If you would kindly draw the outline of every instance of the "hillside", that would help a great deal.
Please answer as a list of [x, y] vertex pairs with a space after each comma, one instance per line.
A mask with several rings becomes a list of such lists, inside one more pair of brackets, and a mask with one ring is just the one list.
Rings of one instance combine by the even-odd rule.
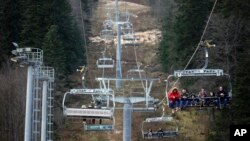
[[[99, 35], [108, 31], [109, 35], [116, 35], [116, 28], [114, 24], [110, 27], [108, 23], [114, 23], [105, 19], [110, 16], [114, 18], [114, 0], [40, 0], [36, 1], [26, 0], [2, 0], [0, 6], [0, 100], [2, 104], [0, 108], [2, 112], [0, 116], [0, 141], [38, 140], [45, 137], [49, 140], [64, 141], [118, 141], [123, 140], [123, 133], [128, 130], [123, 129], [123, 104], [116, 102], [113, 120], [99, 120], [103, 125], [111, 121], [115, 121], [115, 130], [111, 132], [84, 132], [83, 123], [92, 121], [79, 118], [70, 119], [63, 116], [63, 109], [70, 108], [81, 107], [80, 111], [89, 111], [95, 117], [103, 112], [98, 107], [93, 111], [84, 107], [93, 106], [93, 95], [88, 93], [89, 98], [73, 95], [68, 96], [63, 108], [62, 103], [65, 92], [73, 88], [98, 88], [103, 85], [96, 81], [96, 77], [116, 77], [116, 69], [112, 68], [106, 69], [97, 68], [97, 61], [106, 57], [112, 60], [115, 66], [120, 61], [116, 57], [116, 38], [104, 42]], [[250, 125], [249, 99], [250, 69], [250, 27], [249, 0], [234, 1], [230, 0], [145, 0], [119, 0], [121, 19], [128, 19], [126, 11], [131, 13], [129, 19], [132, 24], [127, 22], [122, 25], [122, 36], [121, 40], [122, 48], [121, 58], [122, 74], [123, 78], [132, 77], [129, 81], [124, 82], [121, 89], [115, 89], [113, 79], [109, 86], [114, 90], [115, 96], [130, 97], [139, 96], [132, 100], [144, 100], [145, 84], [141, 82], [136, 83], [134, 78], [139, 74], [132, 72], [142, 72], [140, 77], [146, 77], [160, 78], [153, 85], [150, 94], [150, 106], [158, 108], [155, 112], [133, 112], [132, 117], [131, 141], [142, 141], [142, 124], [145, 119], [151, 117], [158, 117], [162, 115], [162, 107], [154, 105], [157, 101], [152, 102], [151, 97], [158, 98], [160, 102], [165, 96], [165, 81], [175, 70], [192, 69], [199, 69], [196, 73], [214, 73], [212, 69], [216, 69], [223, 78], [218, 76], [208, 77], [203, 76], [198, 78], [186, 77], [170, 80], [168, 91], [175, 83], [180, 90], [186, 87], [190, 94], [198, 95], [199, 91], [204, 87], [206, 92], [215, 92], [218, 96], [218, 89], [221, 85], [230, 95], [229, 107], [222, 109], [215, 107], [192, 107], [177, 112], [173, 116], [179, 128], [179, 135], [175, 138], [154, 139], [156, 140], [195, 141], [230, 141], [230, 125]], [[45, 101], [46, 96], [44, 86], [45, 79], [54, 83], [48, 86], [49, 90], [53, 94], [47, 98], [48, 106], [47, 137], [40, 125], [45, 125], [40, 115], [44, 115]], [[175, 124], [146, 124], [143, 129], [156, 131], [160, 128], [171, 128]], [[38, 73], [40, 66], [54, 68], [53, 80], [44, 78], [44, 71]], [[100, 96], [101, 91], [99, 92], [94, 102], [107, 104], [107, 97]], [[136, 37], [135, 44], [131, 45], [131, 36], [127, 36], [132, 26]], [[25, 55], [32, 53], [37, 53], [39, 49], [39, 65], [34, 65], [34, 60], [28, 57], [37, 57], [37, 55]], [[33, 87], [28, 80], [27, 76], [33, 76]], [[145, 106], [145, 103], [133, 104], [133, 107]], [[170, 115], [171, 111], [166, 106], [165, 114]], [[33, 106], [29, 106], [31, 93], [33, 101]], [[33, 72], [28, 71], [27, 66], [33, 66]], [[186, 75], [194, 71], [186, 70]], [[33, 110], [33, 114], [25, 110], [27, 109]], [[111, 125], [99, 127], [112, 128]], [[102, 105], [102, 109], [111, 105]], [[75, 112], [80, 109], [70, 109]], [[89, 69], [82, 69], [84, 65]], [[211, 69], [205, 71], [200, 69]], [[207, 57], [206, 48], [209, 54]], [[84, 85], [80, 83], [84, 80]], [[214, 98], [219, 101], [218, 97]]]
[[[138, 62], [141, 62], [141, 68], [146, 71], [148, 77], [160, 78], [161, 81], [154, 83], [151, 94], [159, 99], [163, 99], [165, 94], [165, 84], [163, 80], [167, 78], [167, 74], [163, 73], [160, 65], [157, 59], [158, 44], [161, 39], [161, 23], [157, 22], [157, 21], [152, 13], [152, 9], [148, 4], [135, 3], [132, 1], [127, 3], [122, 2], [118, 4], [122, 8], [126, 6], [127, 10], [136, 15], [136, 18], [133, 18], [132, 22], [134, 26], [135, 35], [139, 38], [140, 47], [136, 48]], [[96, 68], [96, 60], [101, 57], [105, 47], [107, 47], [107, 55], [110, 57], [115, 58], [115, 40], [104, 43], [99, 36], [99, 33], [102, 28], [102, 23], [105, 19], [105, 13], [106, 7], [114, 7], [114, 1], [99, 0], [95, 7], [89, 8], [92, 9], [91, 28], [90, 36], [88, 36], [89, 42], [87, 48], [88, 54], [88, 68], [92, 71], [88, 71], [86, 85], [91, 88], [97, 87], [95, 81], [93, 81], [96, 77], [104, 75], [104, 77], [110, 75], [114, 76], [115, 72], [114, 70], [105, 70], [105, 72]], [[214, 117], [210, 117], [215, 113], [212, 109], [204, 110], [188, 109], [190, 110], [181, 111], [174, 116], [177, 120], [180, 132], [179, 136], [177, 138], [157, 139], [158, 140], [167, 140], [190, 141], [203, 141], [209, 133], [209, 126]], [[123, 111], [118, 108], [115, 112], [115, 130], [112, 132], [87, 132], [83, 131], [82, 120], [67, 119], [65, 118], [64, 124], [58, 128], [58, 140], [77, 141], [115, 141], [122, 140], [123, 126], [123, 118], [122, 120]], [[140, 113], [133, 112], [132, 131], [132, 141], [142, 141], [141, 126], [144, 119], [148, 117], [161, 116], [161, 107], [155, 113]], [[132, 62], [136, 58], [133, 58], [134, 50], [129, 48], [123, 48], [123, 62]], [[125, 63], [123, 65], [124, 72], [122, 76], [126, 76], [126, 70], [131, 69], [136, 65], [132, 63], [129, 65]], [[131, 89], [128, 92], [135, 88], [141, 87], [139, 83], [134, 86], [130, 85], [125, 89]], [[75, 7], [78, 4], [71, 3], [75, 14], [80, 9]], [[159, 127], [151, 125], [154, 130], [158, 129]], [[167, 128], [163, 125], [158, 125], [162, 128]], [[169, 109], [166, 113], [170, 114]]]

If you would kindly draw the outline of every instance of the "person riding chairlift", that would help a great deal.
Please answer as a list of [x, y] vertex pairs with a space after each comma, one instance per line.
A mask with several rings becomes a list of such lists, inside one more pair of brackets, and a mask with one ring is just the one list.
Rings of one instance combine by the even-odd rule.
[[175, 87], [174, 87], [171, 92], [167, 94], [169, 101], [169, 106], [172, 110], [173, 115], [176, 111], [180, 110], [179, 109], [180, 103], [180, 96], [181, 98], [179, 91], [178, 93], [178, 89]]
[[202, 87], [198, 95], [200, 102], [200, 106], [203, 107], [205, 106], [206, 100], [207, 95], [205, 89], [203, 88]]
[[220, 109], [225, 108], [226, 108], [229, 100], [228, 96], [229, 98], [228, 92], [224, 90], [225, 89], [221, 86], [219, 86], [219, 90], [216, 94], [219, 99], [218, 106]]
[[183, 88], [185, 89], [182, 89], [181, 94], [180, 107], [181, 109], [185, 109], [189, 103], [188, 98], [189, 98], [189, 94], [187, 90], [188, 89]]

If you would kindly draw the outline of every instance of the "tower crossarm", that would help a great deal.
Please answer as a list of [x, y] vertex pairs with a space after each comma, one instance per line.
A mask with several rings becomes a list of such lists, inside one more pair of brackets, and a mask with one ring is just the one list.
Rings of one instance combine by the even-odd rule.
[[223, 70], [221, 69], [189, 69], [185, 70], [178, 70], [174, 71], [174, 76], [177, 77], [192, 76], [222, 76], [223, 74]]

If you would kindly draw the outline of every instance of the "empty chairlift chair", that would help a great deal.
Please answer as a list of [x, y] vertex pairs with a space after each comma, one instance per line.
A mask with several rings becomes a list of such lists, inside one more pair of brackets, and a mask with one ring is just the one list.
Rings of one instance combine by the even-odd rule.
[[119, 20], [124, 23], [127, 22], [131, 21], [130, 20], [130, 18], [131, 12], [130, 14], [127, 10], [126, 12], [120, 12], [119, 16]]
[[133, 32], [133, 25], [129, 22], [124, 22], [126, 23], [122, 24], [121, 29], [123, 35], [129, 34], [133, 34], [134, 30]]
[[[130, 47], [139, 47], [140, 45], [140, 43], [138, 41], [134, 40], [124, 40], [122, 44], [125, 48]], [[133, 37], [132, 36], [132, 38], [133, 38]]]
[[124, 34], [123, 36], [123, 40], [126, 41], [132, 41], [136, 40], [135, 36], [133, 34], [129, 33], [128, 34]]
[[110, 40], [114, 38], [113, 30], [109, 29], [103, 29], [100, 33], [100, 38], [104, 39], [105, 40]]
[[96, 63], [97, 64], [97, 68], [114, 68], [114, 65], [115, 61], [111, 58], [99, 58]]
[[129, 26], [123, 26], [122, 29], [122, 36], [123, 34], [122, 38], [123, 40], [129, 42], [127, 41], [133, 42], [131, 41], [136, 41], [138, 38], [135, 37], [134, 32], [132, 26], [133, 25]]
[[146, 78], [146, 72], [142, 69], [131, 69], [127, 71], [127, 78]]
[[112, 20], [105, 20], [103, 23], [104, 29], [107, 29], [112, 30], [113, 24]]
[[[133, 112], [155, 112], [156, 108], [156, 104], [157, 104], [159, 100], [151, 96], [150, 95], [150, 91], [151, 87], [147, 87], [148, 89], [147, 90], [142, 87], [142, 88], [139, 89], [139, 88], [132, 89], [132, 91], [130, 91], [129, 95], [131, 96], [128, 98], [131, 103], [133, 103]], [[139, 80], [139, 78], [134, 78], [137, 79]], [[144, 80], [142, 79], [141, 79], [142, 81]]]

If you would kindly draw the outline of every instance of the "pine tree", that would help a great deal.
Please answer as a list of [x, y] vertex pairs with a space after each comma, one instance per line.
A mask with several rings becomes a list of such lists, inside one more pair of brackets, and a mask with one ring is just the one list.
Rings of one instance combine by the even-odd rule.
[[[81, 42], [82, 44], [80, 37], [81, 37], [80, 32], [77, 32], [77, 28], [72, 16], [71, 15], [71, 9], [69, 4], [67, 0], [55, 0], [51, 3], [50, 7], [50, 11], [51, 13], [49, 17], [51, 24], [54, 24], [58, 26], [58, 32], [60, 35], [61, 40], [63, 44], [65, 60], [66, 62], [66, 73], [70, 73], [79, 65], [79, 58], [83, 56], [82, 54], [84, 53], [81, 48]], [[82, 59], [80, 59], [80, 60], [84, 60]]]
[[[179, 0], [177, 1], [178, 7], [178, 11], [175, 24], [174, 30], [176, 34], [176, 37], [174, 45], [176, 52], [177, 56], [178, 56], [176, 61], [177, 67], [182, 68], [180, 69], [184, 68], [186, 63], [187, 63], [195, 49], [197, 45], [198, 44], [203, 31], [206, 24], [207, 18], [210, 13], [212, 5], [214, 4], [209, 0]], [[191, 64], [189, 67], [194, 68], [192, 67], [198, 65], [196, 64]]]
[[25, 8], [24, 6], [25, 10], [23, 14], [22, 26], [21, 37], [21, 45], [24, 46], [28, 46], [36, 48], [41, 48], [42, 41], [46, 32], [43, 30], [43, 26], [40, 26], [42, 21], [41, 17], [43, 2], [42, 0], [26, 0], [28, 1], [24, 2]]
[[220, 2], [220, 8], [219, 12], [223, 14], [225, 19], [230, 18], [234, 20], [236, 16], [239, 21], [236, 25], [237, 32], [228, 34], [234, 34], [233, 39], [228, 41], [229, 44], [233, 44], [234, 40], [237, 40], [237, 46], [234, 47], [233, 56], [235, 60], [236, 64], [232, 70], [231, 76], [233, 81], [231, 109], [225, 111], [217, 118], [215, 122], [220, 124], [216, 124], [212, 132], [217, 133], [209, 136], [208, 140], [228, 140], [229, 134], [228, 128], [224, 128], [234, 124], [250, 124], [250, 115], [248, 103], [249, 103], [250, 95], [248, 94], [250, 90], [249, 86], [250, 82], [249, 72], [250, 70], [250, 62], [249, 58], [250, 50], [250, 34], [249, 21], [250, 23], [249, 14], [249, 5], [246, 4], [248, 0], [238, 1], [226, 0]]
[[175, 58], [177, 57], [175, 53], [174, 54], [173, 40], [174, 40], [176, 36], [174, 30], [173, 30], [175, 18], [174, 19], [175, 15], [174, 8], [175, 10], [175, 4], [170, 0], [166, 1], [165, 0], [164, 5], [168, 8], [165, 8], [169, 10], [166, 10], [164, 14], [165, 16], [163, 20], [162, 35], [163, 35], [162, 40], [160, 43], [158, 52], [159, 54], [159, 60], [161, 63], [164, 71], [167, 72], [168, 72], [171, 67], [169, 64], [171, 63], [171, 60], [176, 60]]
[[13, 49], [12, 42], [19, 42], [20, 23], [21, 15], [21, 0], [2, 0], [0, 4], [0, 64], [10, 55], [10, 51]]
[[225, 16], [225, 18], [233, 17], [238, 17], [240, 20], [239, 25], [237, 25], [238, 30], [239, 31], [233, 34], [237, 34], [237, 41], [239, 42], [237, 47], [235, 48], [237, 52], [236, 56], [233, 56], [236, 58], [237, 62], [237, 69], [234, 69], [233, 76], [233, 97], [232, 110], [233, 122], [237, 124], [250, 124], [250, 113], [248, 109], [248, 105], [250, 97], [248, 93], [250, 89], [249, 87], [250, 81], [249, 73], [250, 67], [249, 55], [250, 53], [250, 27], [249, 29], [250, 23], [249, 25], [250, 20], [249, 15], [250, 17], [249, 11], [250, 5], [246, 4], [248, 2], [247, 0], [239, 1], [236, 2], [231, 0], [226, 0], [221, 2], [221, 11]]
[[[175, 8], [172, 7], [168, 14], [166, 14], [165, 22], [163, 28], [163, 38], [161, 42], [159, 50], [160, 52], [160, 60], [163, 67], [166, 72], [172, 71], [172, 69], [183, 69], [190, 58], [196, 47], [199, 42], [201, 36], [205, 25], [206, 25], [207, 18], [211, 9], [212, 5], [211, 1], [203, 0], [178, 0], [171, 6], [177, 5], [177, 10], [175, 13]], [[192, 64], [188, 67], [192, 67], [198, 64]]]
[[[39, 48], [42, 46], [45, 36], [50, 29], [52, 25], [57, 25], [57, 33], [60, 39], [62, 46], [63, 53], [62, 56], [64, 56], [64, 70], [58, 70], [64, 73], [70, 73], [78, 66], [80, 61], [84, 63], [84, 53], [82, 50], [82, 45], [80, 32], [77, 31], [77, 28], [72, 16], [71, 15], [71, 9], [69, 4], [67, 0], [56, 0], [52, 1], [48, 0], [29, 0], [25, 2], [25, 11], [23, 14], [24, 17], [22, 21], [22, 26], [23, 28], [21, 33], [22, 41], [22, 46], [29, 46]], [[52, 58], [45, 60], [50, 62], [54, 59]]]
[[66, 59], [64, 56], [65, 53], [64, 52], [63, 43], [60, 38], [58, 31], [58, 26], [54, 25], [52, 25], [49, 30], [44, 39], [44, 41], [42, 47], [42, 48], [44, 52], [44, 61], [47, 66], [51, 66], [55, 68], [56, 74], [60, 76], [60, 75], [64, 75], [65, 71], [65, 65], [66, 67], [65, 60]]

